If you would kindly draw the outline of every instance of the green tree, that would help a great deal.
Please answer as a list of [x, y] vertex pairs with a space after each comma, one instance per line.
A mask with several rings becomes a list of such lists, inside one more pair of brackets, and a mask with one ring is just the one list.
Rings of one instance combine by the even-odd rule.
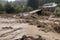
[[17, 13], [21, 12], [21, 6], [17, 4], [18, 5], [14, 5], [15, 13]]
[[9, 3], [6, 3], [5, 6], [5, 11], [8, 13], [14, 13], [15, 11], [14, 7], [12, 7], [14, 6]]
[[4, 8], [4, 7], [0, 2], [0, 13], [5, 13]]
[[56, 7], [55, 12], [56, 10], [56, 15], [60, 17], [60, 7]]
[[3, 6], [0, 2], [0, 11], [3, 11]]
[[32, 9], [37, 9], [39, 6], [39, 0], [28, 0], [27, 6], [34, 8]]

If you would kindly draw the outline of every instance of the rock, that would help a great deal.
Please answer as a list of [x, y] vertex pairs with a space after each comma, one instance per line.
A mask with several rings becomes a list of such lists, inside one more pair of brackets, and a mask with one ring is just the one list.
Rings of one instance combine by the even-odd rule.
[[38, 35], [38, 38], [34, 39], [37, 40], [42, 40], [41, 36]]
[[20, 39], [21, 38], [15, 40], [45, 40], [40, 36], [37, 37], [39, 38], [35, 38], [31, 36], [27, 36], [25, 35]]
[[56, 32], [60, 33], [60, 25], [56, 25], [54, 28], [54, 29]]
[[10, 26], [8, 27], [2, 27], [2, 29], [14, 29]]
[[20, 38], [18, 39], [14, 39], [17, 40], [22, 40]]

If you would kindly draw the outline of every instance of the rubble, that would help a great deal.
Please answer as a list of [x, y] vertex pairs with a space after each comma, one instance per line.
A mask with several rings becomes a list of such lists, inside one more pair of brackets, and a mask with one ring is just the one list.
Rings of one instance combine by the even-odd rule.
[[39, 38], [33, 38], [35, 37], [23, 35], [23, 37], [18, 39], [14, 39], [17, 40], [46, 40], [44, 39], [40, 36], [37, 37]]
[[60, 33], [60, 25], [55, 25], [54, 30], [58, 33]]
[[[19, 15], [10, 15], [10, 16], [6, 16], [7, 17], [6, 19], [7, 19], [7, 21], [5, 20], [5, 15], [4, 18], [0, 18], [0, 24], [1, 24], [0, 26], [3, 26], [1, 27], [2, 28], [2, 30], [0, 29], [0, 39], [3, 40], [7, 39], [7, 40], [14, 40], [15, 39], [15, 40], [46, 40], [47, 39], [47, 40], [55, 40], [55, 39], [58, 40], [58, 39], [60, 40], [60, 36], [59, 36], [60, 34], [57, 34], [57, 33], [60, 33], [60, 18], [57, 18], [53, 16], [42, 16], [42, 15], [39, 16], [39, 15], [36, 14], [32, 14], [28, 16], [24, 16], [23, 17]], [[38, 38], [32, 37], [38, 34], [39, 35]], [[20, 36], [21, 36], [21, 34], [22, 34], [23, 37], [21, 39]], [[15, 19], [12, 21], [10, 19]], [[27, 35], [25, 35], [25, 32]], [[33, 35], [33, 36], [30, 36], [30, 35]], [[46, 39], [44, 39], [44, 36]], [[25, 24], [27, 24], [26, 26]], [[7, 29], [6, 31], [5, 29]], [[11, 28], [12, 30], [10, 30]], [[27, 35], [29, 35], [28, 37]], [[9, 19], [9, 18], [11, 18]], [[16, 28], [14, 29], [14, 28]], [[23, 29], [21, 30], [21, 29]], [[40, 35], [42, 35], [40, 36]], [[2, 16], [1, 17], [2, 17]], [[11, 16], [11, 17], [10, 17]], [[4, 19], [4, 20], [3, 20]], [[3, 21], [2, 20], [3, 20]], [[15, 20], [15, 21], [14, 20]], [[2, 21], [2, 22], [1, 21]], [[4, 21], [4, 22], [3, 22]], [[9, 22], [8, 22], [9, 21]], [[9, 30], [10, 30], [10, 31]], [[20, 33], [21, 32], [21, 33]], [[52, 36], [53, 35], [53, 36]], [[12, 38], [12, 39], [11, 39]]]
[[8, 27], [2, 27], [2, 29], [14, 29], [10, 26]]

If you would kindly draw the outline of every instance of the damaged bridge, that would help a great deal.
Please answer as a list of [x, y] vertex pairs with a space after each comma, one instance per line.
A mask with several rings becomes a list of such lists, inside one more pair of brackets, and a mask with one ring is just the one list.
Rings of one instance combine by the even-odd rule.
[[31, 13], [29, 14], [36, 13], [41, 13], [42, 10], [40, 9], [36, 9], [38, 10], [34, 10], [28, 13]]

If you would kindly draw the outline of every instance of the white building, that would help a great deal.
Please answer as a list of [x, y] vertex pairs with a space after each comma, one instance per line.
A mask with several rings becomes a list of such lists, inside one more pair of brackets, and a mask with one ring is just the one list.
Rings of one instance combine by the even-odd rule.
[[54, 7], [58, 6], [57, 5], [56, 3], [47, 3], [43, 5], [43, 8]]

